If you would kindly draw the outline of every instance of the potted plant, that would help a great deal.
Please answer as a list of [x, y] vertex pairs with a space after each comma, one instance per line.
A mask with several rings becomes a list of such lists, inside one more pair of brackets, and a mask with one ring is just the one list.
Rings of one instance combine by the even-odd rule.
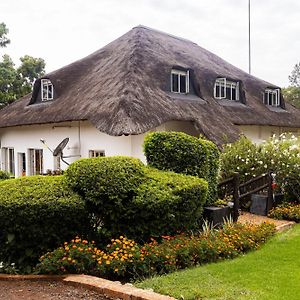
[[214, 226], [218, 227], [222, 225], [226, 219], [230, 218], [231, 216], [233, 206], [232, 197], [233, 196], [227, 196], [223, 199], [217, 199], [211, 206], [205, 207], [204, 208], [204, 219], [205, 219]]

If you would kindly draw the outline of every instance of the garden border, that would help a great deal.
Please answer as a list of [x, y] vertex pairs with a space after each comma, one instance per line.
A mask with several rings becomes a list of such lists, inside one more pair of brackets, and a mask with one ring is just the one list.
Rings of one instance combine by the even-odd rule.
[[125, 300], [175, 300], [175, 298], [168, 296], [162, 295], [154, 292], [150, 290], [146, 290], [134, 287], [132, 284], [122, 284], [116, 281], [112, 281], [97, 277], [88, 275], [21, 275], [14, 275], [0, 274], [0, 281], [19, 281], [23, 280], [34, 281], [40, 280], [41, 281], [61, 281], [68, 285], [77, 286], [81, 286], [94, 291], [99, 292], [106, 295], [110, 297], [119, 298]]

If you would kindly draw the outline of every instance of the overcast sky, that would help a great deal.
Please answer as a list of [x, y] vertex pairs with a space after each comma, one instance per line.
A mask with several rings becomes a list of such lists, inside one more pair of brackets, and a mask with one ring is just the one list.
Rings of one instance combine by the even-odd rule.
[[[49, 1], [35, 0], [0, 0], [0, 22], [4, 22], [8, 26], [11, 43], [8, 47], [0, 50], [1, 55], [6, 53], [12, 56], [15, 62], [22, 56], [26, 54], [45, 59], [47, 73], [90, 54], [128, 31], [133, 27], [140, 24], [191, 40], [243, 70], [248, 71], [248, 0], [94, 0], [53, 0]], [[252, 74], [265, 80], [283, 87], [288, 85], [288, 76], [296, 63], [300, 61], [300, 0], [251, 0], [252, 46]]]

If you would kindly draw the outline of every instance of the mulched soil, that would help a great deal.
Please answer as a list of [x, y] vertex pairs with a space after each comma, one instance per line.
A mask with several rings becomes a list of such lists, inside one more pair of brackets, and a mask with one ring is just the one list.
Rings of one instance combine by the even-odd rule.
[[112, 298], [101, 295], [94, 291], [89, 290], [82, 287], [75, 287], [67, 285], [62, 282], [58, 281], [32, 281], [28, 280], [18, 281], [12, 280], [14, 281], [0, 281], [0, 299], [11, 300], [67, 300], [75, 300], [79, 299], [92, 300], [113, 300]]

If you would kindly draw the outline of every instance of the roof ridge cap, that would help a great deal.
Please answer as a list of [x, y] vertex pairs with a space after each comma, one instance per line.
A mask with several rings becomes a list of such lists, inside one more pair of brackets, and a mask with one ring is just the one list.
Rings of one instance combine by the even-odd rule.
[[132, 29], [139, 28], [145, 29], [150, 31], [165, 35], [178, 40], [188, 42], [193, 44], [198, 45], [198, 44], [192, 41], [191, 40], [176, 36], [176, 35], [169, 34], [169, 33], [152, 28], [144, 25], [139, 24], [141, 25], [138, 25], [132, 28]]

